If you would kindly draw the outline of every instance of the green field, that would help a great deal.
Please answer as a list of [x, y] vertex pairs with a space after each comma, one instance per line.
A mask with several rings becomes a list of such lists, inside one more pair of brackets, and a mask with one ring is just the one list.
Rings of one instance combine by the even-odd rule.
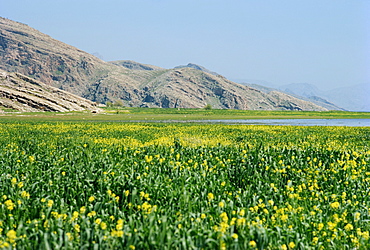
[[214, 109], [210, 110], [200, 109], [172, 109], [150, 108], [105, 108], [101, 113], [93, 114], [90, 112], [75, 112], [59, 113], [51, 112], [29, 113], [8, 113], [0, 114], [0, 120], [5, 121], [31, 121], [35, 120], [40, 121], [143, 121], [176, 120], [183, 121], [206, 120], [233, 119], [308, 119], [315, 119], [319, 118], [328, 119], [370, 119], [370, 112], [327, 111], [320, 112], [310, 111], [264, 111], [242, 110], [226, 110]]
[[0, 122], [0, 248], [35, 249], [369, 249], [370, 213], [370, 127], [321, 127], [210, 125], [167, 123], [19, 122]]

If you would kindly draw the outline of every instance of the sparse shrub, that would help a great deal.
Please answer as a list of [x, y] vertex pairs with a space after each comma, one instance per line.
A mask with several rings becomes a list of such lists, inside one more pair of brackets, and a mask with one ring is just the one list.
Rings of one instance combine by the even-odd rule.
[[113, 103], [109, 101], [107, 101], [106, 104], [107, 107], [113, 107]]
[[209, 104], [208, 104], [203, 108], [206, 110], [211, 110], [212, 108], [213, 107]]
[[118, 107], [124, 107], [124, 105], [122, 101], [120, 100], [116, 100], [113, 105], [113, 106]]

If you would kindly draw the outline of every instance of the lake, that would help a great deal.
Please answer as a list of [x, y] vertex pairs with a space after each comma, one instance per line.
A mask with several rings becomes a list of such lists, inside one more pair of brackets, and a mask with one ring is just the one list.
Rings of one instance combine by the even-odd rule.
[[370, 127], [370, 119], [235, 119], [233, 120], [197, 120], [192, 122], [196, 122], [215, 123], [236, 124], [257, 125], [280, 125], [303, 126], [339, 126], [362, 127]]

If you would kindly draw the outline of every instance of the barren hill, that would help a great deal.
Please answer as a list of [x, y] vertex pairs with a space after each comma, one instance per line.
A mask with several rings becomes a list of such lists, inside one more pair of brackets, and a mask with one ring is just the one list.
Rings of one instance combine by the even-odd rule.
[[86, 110], [97, 111], [99, 110], [94, 102], [85, 99], [54, 87], [49, 86], [33, 79], [18, 73], [10, 73], [0, 70], [0, 107], [26, 112], [43, 111], [65, 112], [66, 111], [81, 111]]
[[304, 101], [276, 91], [267, 93], [232, 82], [220, 75], [215, 75], [191, 68], [181, 68], [158, 71], [147, 71], [139, 70], [133, 73], [142, 76], [140, 88], [144, 91], [141, 105], [161, 107], [186, 107], [195, 108], [204, 107], [207, 103], [216, 108], [264, 110], [323, 110], [323, 108], [309, 102]]
[[221, 76], [211, 74], [195, 68], [184, 67], [186, 68], [164, 69], [159, 67], [137, 63], [132, 61], [120, 61], [111, 63], [105, 62], [92, 55], [54, 39], [24, 24], [12, 21], [4, 18], [0, 18], [0, 69], [10, 72], [17, 72], [43, 82], [48, 85], [53, 86], [91, 100], [102, 103], [120, 101], [127, 105], [133, 106], [156, 107], [203, 108], [206, 104], [210, 104], [215, 108], [247, 109], [286, 110], [326, 110], [322, 107], [278, 92], [264, 93], [258, 90], [232, 82]]

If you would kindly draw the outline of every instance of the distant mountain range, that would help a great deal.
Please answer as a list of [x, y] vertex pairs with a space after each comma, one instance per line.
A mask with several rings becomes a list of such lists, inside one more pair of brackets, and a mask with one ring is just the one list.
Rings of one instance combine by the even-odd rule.
[[[258, 89], [267, 93], [271, 91], [280, 91], [304, 100], [312, 102], [331, 110], [365, 111], [370, 112], [370, 84], [360, 84], [347, 87], [337, 88], [325, 91], [312, 84], [304, 83], [295, 83], [278, 86], [272, 84], [264, 81], [248, 80], [237, 80], [242, 84]], [[253, 83], [245, 83], [247, 82], [255, 82]]]
[[[327, 100], [323, 98], [318, 95], [313, 94], [313, 91], [316, 89], [314, 85], [312, 89], [306, 88], [308, 87], [305, 88], [299, 84], [293, 84], [289, 85], [290, 88], [287, 87], [283, 88], [275, 88], [267, 87], [263, 85], [255, 84], [243, 83], [244, 85], [252, 87], [258, 89], [263, 92], [268, 93], [272, 91], [279, 91], [290, 95], [300, 99], [312, 102], [329, 110], [344, 110], [344, 109]], [[311, 93], [309, 94], [306, 93]]]
[[[54, 39], [24, 24], [12, 21], [4, 18], [0, 18], [0, 68], [6, 72], [14, 72], [36, 80], [95, 102], [103, 103], [119, 101], [127, 106], [144, 107], [183, 108], [202, 108], [209, 103], [213, 108], [228, 109], [275, 110], [326, 110], [328, 109], [312, 102], [298, 98], [283, 92], [274, 90], [268, 92], [233, 82], [218, 74], [210, 71], [199, 65], [191, 64], [170, 69], [164, 69], [159, 67], [126, 60], [106, 62], [88, 53]], [[0, 99], [5, 97], [0, 95]]]
[[291, 84], [278, 87], [287, 93], [293, 94], [301, 96], [306, 97], [310, 100], [317, 98], [325, 99], [332, 103], [334, 103], [338, 106], [346, 110], [353, 111], [370, 111], [370, 84], [361, 84], [355, 85], [348, 87], [337, 88], [325, 91], [320, 89], [316, 86], [311, 84], [305, 83], [299, 83], [295, 84]]

